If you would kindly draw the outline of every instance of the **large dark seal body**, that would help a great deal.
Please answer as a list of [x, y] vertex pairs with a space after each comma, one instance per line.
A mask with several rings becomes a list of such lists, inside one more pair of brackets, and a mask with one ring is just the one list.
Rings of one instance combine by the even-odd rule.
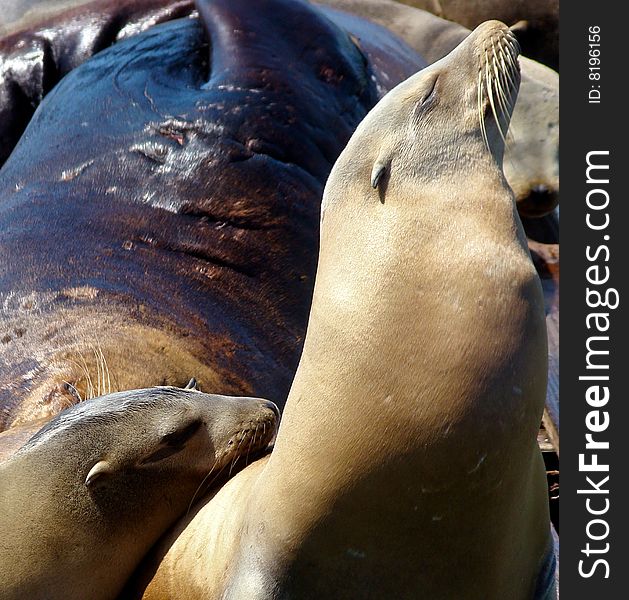
[[[14, 24], [10, 34], [0, 41], [0, 165], [9, 154], [40, 101], [62, 77], [100, 50], [161, 22], [185, 15], [195, 16], [193, 0], [120, 0], [104, 3], [92, 0], [46, 11], [47, 4], [42, 5]], [[426, 64], [399, 40], [403, 41], [431, 63], [444, 56], [469, 34], [469, 29], [426, 12], [389, 0], [323, 0], [319, 6], [326, 16], [352, 36], [370, 63], [380, 95]], [[555, 72], [531, 60], [522, 58], [522, 87], [512, 122], [512, 138], [506, 152], [505, 174], [515, 193], [521, 215], [536, 216], [552, 210], [558, 200], [558, 78]], [[497, 13], [485, 18], [501, 18]]]
[[257, 456], [269, 444], [276, 430], [278, 411], [273, 404], [262, 399], [215, 396], [188, 389], [164, 387], [115, 393], [74, 406], [52, 420], [12, 457], [0, 464], [0, 596], [1, 600], [110, 600], [117, 596], [133, 569], [159, 536], [226, 470], [239, 460]]
[[248, 1], [220, 1], [199, 4], [207, 35], [197, 20], [172, 21], [105, 50], [64, 78], [44, 100], [0, 174], [0, 406], [0, 427], [15, 425], [55, 413], [76, 400], [67, 383], [84, 398], [110, 391], [164, 384], [183, 385], [192, 374], [206, 390], [285, 398], [296, 366], [309, 307], [316, 256], [320, 196], [330, 168], [358, 122], [377, 98], [378, 76], [347, 34], [303, 1], [267, 0], [251, 11]]

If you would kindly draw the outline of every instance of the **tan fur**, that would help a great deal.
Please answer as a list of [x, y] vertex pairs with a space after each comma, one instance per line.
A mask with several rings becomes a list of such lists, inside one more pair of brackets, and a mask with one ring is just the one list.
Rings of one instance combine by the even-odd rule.
[[[477, 106], [477, 77], [487, 45], [511, 37], [503, 24], [488, 21], [447, 57], [393, 89], [365, 118], [339, 158], [326, 185], [323, 203], [320, 260], [305, 346], [273, 452], [267, 463], [247, 468], [206, 503], [199, 513], [168, 536], [151, 563], [145, 599], [186, 598], [238, 600], [414, 598], [484, 600], [529, 600], [550, 540], [544, 467], [536, 442], [546, 389], [546, 338], [541, 287], [530, 259], [513, 198], [500, 169], [503, 145], [487, 97], [482, 110], [491, 152], [485, 146]], [[372, 188], [374, 165], [386, 165], [384, 174]]]
[[[193, 374], [202, 389], [224, 390], [228, 393], [238, 393], [220, 375], [197, 358], [205, 354], [190, 337], [182, 338], [165, 323], [143, 324], [140, 319], [126, 316], [126, 309], [113, 306], [104, 311], [95, 301], [96, 290], [83, 289], [65, 290], [58, 294], [32, 294], [26, 298], [10, 298], [4, 309], [7, 331], [19, 331], [9, 342], [0, 345], [0, 361], [4, 354], [14, 365], [26, 360], [34, 366], [20, 379], [6, 379], [0, 385], [20, 392], [22, 399], [17, 412], [6, 428], [26, 425], [35, 420], [51, 418], [80, 399], [84, 400], [110, 392], [164, 385], [184, 386]], [[91, 301], [72, 308], [54, 307], [56, 295]], [[33, 348], [39, 348], [38, 352], [32, 353]]]
[[6, 460], [21, 448], [40, 428], [44, 426], [49, 419], [44, 418], [21, 426], [20, 425], [0, 433], [0, 462]]

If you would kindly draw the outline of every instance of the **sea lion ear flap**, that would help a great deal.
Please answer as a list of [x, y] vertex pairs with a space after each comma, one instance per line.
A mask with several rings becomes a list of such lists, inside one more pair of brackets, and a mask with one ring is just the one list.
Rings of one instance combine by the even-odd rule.
[[195, 378], [191, 378], [187, 385], [182, 389], [189, 390], [194, 390], [199, 391], [199, 389], [197, 381]]
[[392, 151], [388, 148], [382, 148], [373, 166], [371, 173], [371, 184], [374, 189], [379, 187], [382, 192], [386, 177], [390, 176], [390, 171], [392, 156]]
[[94, 465], [90, 470], [85, 480], [85, 484], [88, 488], [92, 488], [98, 481], [114, 472], [114, 468], [112, 464], [105, 460], [101, 460]]
[[374, 164], [371, 174], [371, 185], [375, 190], [377, 188], [382, 177], [385, 174], [387, 165], [379, 160]]

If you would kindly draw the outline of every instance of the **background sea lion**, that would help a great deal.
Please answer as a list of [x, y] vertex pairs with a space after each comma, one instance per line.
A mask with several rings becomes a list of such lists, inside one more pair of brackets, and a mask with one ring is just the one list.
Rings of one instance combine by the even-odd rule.
[[471, 28], [488, 19], [499, 19], [511, 26], [520, 21], [525, 21], [518, 36], [523, 46], [523, 54], [557, 69], [559, 65], [558, 51], [559, 19], [559, 0], [399, 0], [404, 3], [433, 13], [438, 16]]
[[175, 597], [240, 599], [327, 598], [403, 598], [530, 599], [549, 590], [537, 589], [537, 580], [552, 556], [544, 468], [535, 440], [546, 390], [546, 340], [542, 291], [530, 257], [512, 193], [502, 175], [503, 140], [517, 88], [517, 42], [501, 22], [484, 23], [448, 56], [393, 89], [363, 120], [332, 170], [323, 199], [320, 255], [308, 332], [274, 450], [265, 465], [258, 463], [242, 472], [202, 507], [186, 528], [164, 542], [165, 555], [144, 597], [150, 599]]
[[0, 465], [0, 599], [110, 600], [116, 597], [127, 578], [153, 543], [229, 466], [265, 450], [275, 433], [279, 413], [276, 406], [266, 400], [211, 395], [188, 389], [165, 387], [114, 393], [72, 407], [54, 418], [12, 457]]

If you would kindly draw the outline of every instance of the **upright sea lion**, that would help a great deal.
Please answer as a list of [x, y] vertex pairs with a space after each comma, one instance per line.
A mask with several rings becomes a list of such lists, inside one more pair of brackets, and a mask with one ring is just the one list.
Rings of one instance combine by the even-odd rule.
[[266, 0], [253, 6], [246, 0], [218, 0], [200, 4], [207, 35], [197, 20], [184, 19], [157, 26], [101, 52], [69, 74], [47, 95], [0, 173], [0, 429], [53, 415], [76, 400], [67, 383], [83, 398], [108, 392], [164, 384], [183, 385], [192, 371], [204, 390], [285, 399], [297, 364], [309, 308], [315, 271], [320, 197], [331, 166], [355, 128], [378, 97], [371, 67], [346, 33], [304, 1]]
[[544, 466], [536, 441], [546, 390], [546, 338], [542, 290], [530, 257], [512, 193], [501, 171], [505, 135], [518, 86], [517, 43], [507, 26], [495, 21], [483, 24], [446, 57], [405, 81], [383, 98], [359, 126], [333, 168], [323, 198], [320, 253], [313, 301], [304, 348], [272, 456], [241, 472], [204, 505], [186, 527], [165, 540], [156, 559], [161, 561], [144, 597], [235, 600], [417, 598], [483, 600], [545, 598], [553, 587], [553, 567]]
[[153, 543], [218, 475], [237, 460], [263, 451], [274, 436], [278, 415], [277, 407], [266, 400], [209, 395], [194, 390], [163, 387], [115, 393], [76, 405], [54, 418], [10, 459], [0, 464], [0, 592], [1, 600], [100, 600], [110, 600], [117, 596], [126, 579]]

